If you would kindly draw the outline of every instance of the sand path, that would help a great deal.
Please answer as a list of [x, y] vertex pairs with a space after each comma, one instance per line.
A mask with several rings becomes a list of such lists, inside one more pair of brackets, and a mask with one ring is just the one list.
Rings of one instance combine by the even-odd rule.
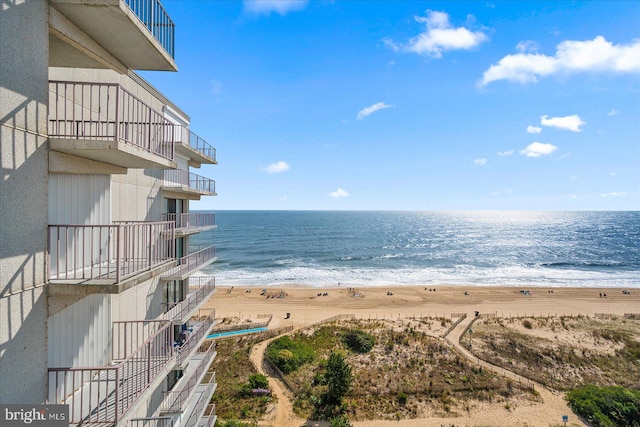
[[[551, 419], [562, 419], [563, 414], [564, 415], [573, 413], [564, 399], [564, 393], [550, 390], [543, 385], [522, 376], [512, 371], [507, 370], [479, 359], [460, 344], [464, 334], [476, 319], [473, 313], [467, 313], [467, 318], [457, 325], [445, 339], [451, 345], [470, 362], [519, 383], [532, 385], [542, 398], [544, 403], [546, 415], [551, 417]], [[574, 418], [573, 423], [582, 426], [586, 426], [579, 420]]]
[[[423, 315], [453, 317], [450, 313], [467, 313], [467, 319], [455, 328], [448, 337], [455, 348], [463, 355], [476, 363], [481, 363], [458, 344], [459, 340], [469, 322], [473, 319], [475, 309], [483, 313], [494, 313], [500, 317], [520, 316], [527, 314], [559, 316], [564, 315], [606, 313], [619, 315], [640, 312], [640, 290], [631, 287], [631, 294], [623, 294], [621, 289], [555, 288], [553, 294], [545, 288], [533, 288], [531, 295], [523, 296], [519, 288], [438, 286], [436, 292], [427, 287], [403, 286], [358, 289], [359, 298], [350, 297], [349, 288], [313, 288], [302, 286], [285, 286], [278, 288], [269, 288], [270, 292], [285, 291], [287, 297], [266, 299], [254, 288], [247, 287], [216, 293], [206, 305], [216, 309], [217, 317], [236, 316], [242, 319], [257, 320], [260, 313], [270, 313], [274, 316], [269, 328], [293, 325], [297, 329], [316, 323], [338, 314], [354, 313], [357, 318], [395, 318]], [[357, 427], [438, 427], [442, 425], [469, 426], [516, 426], [525, 427], [562, 425], [562, 415], [569, 415], [569, 425], [584, 425], [568, 408], [562, 396], [537, 385], [536, 389], [545, 401], [543, 405], [514, 402], [508, 411], [503, 404], [478, 404], [468, 412], [450, 417], [394, 421], [375, 420], [351, 423]], [[286, 386], [267, 372], [263, 364], [264, 351], [269, 341], [265, 342], [255, 345], [250, 357], [257, 369], [269, 377], [271, 387], [278, 400], [277, 408], [259, 425], [277, 427], [326, 426], [327, 423], [306, 421], [293, 416], [291, 401]], [[514, 373], [505, 372], [500, 368], [486, 364], [482, 366], [514, 379], [528, 382]], [[600, 292], [608, 292], [609, 298], [600, 298]], [[327, 291], [328, 296], [316, 295]]]
[[[445, 418], [421, 418], [409, 420], [393, 421], [373, 420], [351, 423], [357, 427], [382, 427], [399, 426], [408, 427], [439, 426], [452, 424], [469, 426], [488, 423], [507, 422], [511, 425], [548, 425], [548, 419], [561, 420], [563, 415], [572, 414], [562, 394], [548, 390], [542, 385], [517, 374], [481, 360], [469, 352], [460, 344], [460, 340], [469, 326], [474, 322], [474, 313], [467, 313], [467, 318], [458, 324], [445, 339], [451, 346], [472, 363], [511, 379], [515, 382], [533, 385], [544, 401], [545, 413], [541, 420], [539, 407], [531, 406], [515, 407], [510, 413], [503, 410], [484, 410], [461, 417]], [[325, 422], [309, 421], [296, 417], [293, 411], [291, 400], [293, 397], [287, 387], [277, 377], [265, 363], [264, 356], [266, 348], [275, 337], [257, 344], [251, 349], [250, 360], [259, 372], [267, 376], [273, 393], [277, 398], [277, 403], [274, 411], [265, 419], [258, 424], [262, 426], [289, 427], [305, 426], [310, 427], [322, 427], [329, 424]], [[573, 416], [572, 421], [573, 425], [586, 426]]]
[[268, 415], [268, 418], [259, 422], [259, 426], [294, 427], [305, 425], [306, 421], [302, 419], [298, 418], [294, 415], [291, 401], [287, 394], [289, 392], [286, 386], [277, 377], [266, 364], [264, 359], [264, 355], [266, 348], [271, 341], [277, 337], [263, 341], [253, 346], [250, 355], [250, 360], [257, 370], [268, 378], [270, 387], [274, 396], [278, 399], [275, 407], [275, 411]]

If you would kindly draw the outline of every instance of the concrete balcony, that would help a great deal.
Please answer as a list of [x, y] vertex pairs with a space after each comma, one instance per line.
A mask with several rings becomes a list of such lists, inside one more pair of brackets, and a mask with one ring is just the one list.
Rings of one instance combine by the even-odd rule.
[[161, 189], [166, 192], [171, 193], [175, 193], [180, 196], [185, 196], [189, 199], [194, 200], [199, 200], [201, 196], [216, 196], [215, 181], [185, 170], [175, 169], [177, 170], [164, 170], [164, 181]]
[[156, 417], [138, 418], [129, 420], [128, 427], [174, 427], [175, 423], [174, 418], [170, 416], [159, 416], [161, 417]]
[[199, 310], [197, 314], [193, 316], [189, 322], [189, 327], [185, 332], [184, 339], [173, 349], [176, 353], [176, 362], [175, 369], [185, 369], [198, 349], [204, 342], [207, 338], [211, 329], [215, 323], [215, 310], [211, 309]]
[[189, 129], [183, 126], [178, 125], [176, 128], [175, 143], [176, 141], [176, 150], [189, 158], [189, 165], [198, 168], [203, 164], [217, 164], [216, 155], [216, 149]]
[[48, 0], [51, 6], [50, 39], [50, 66], [85, 68], [112, 68], [124, 73], [127, 69], [134, 70], [148, 70], [177, 71], [177, 66], [174, 59], [175, 37], [174, 31], [175, 25], [162, 6], [160, 0]]
[[69, 424], [82, 424], [99, 423], [105, 425], [124, 424], [135, 406], [140, 403], [144, 404], [145, 397], [151, 394], [165, 379], [174, 366], [176, 360], [171, 342], [174, 327], [170, 321], [135, 321], [131, 322], [114, 322], [112, 334], [112, 364], [107, 366], [93, 367], [48, 368], [48, 403], [69, 405]]
[[185, 279], [195, 272], [216, 261], [215, 245], [205, 247], [200, 247], [190, 254], [179, 259], [177, 266], [162, 274], [160, 280], [166, 282]]
[[175, 221], [175, 229], [176, 237], [180, 237], [205, 231], [217, 228], [215, 221], [215, 213], [186, 213], [180, 214], [171, 213], [162, 215], [166, 221]]
[[[173, 169], [177, 167], [174, 161], [174, 125], [164, 119], [163, 115], [150, 107], [118, 84], [51, 81], [49, 85], [49, 112], [48, 131], [51, 150], [73, 156], [122, 168], [134, 168], [139, 169], [150, 168]], [[86, 171], [68, 171], [75, 173], [96, 173], [92, 169], [92, 165], [88, 163]], [[66, 172], [54, 166], [50, 163], [50, 169], [56, 172]]]
[[179, 325], [186, 323], [191, 316], [202, 306], [216, 290], [215, 285], [215, 278], [211, 276], [188, 277], [188, 286], [189, 292], [187, 296], [183, 301], [168, 307], [168, 311], [163, 316], [163, 318], [174, 322], [174, 324]]
[[[213, 341], [207, 341], [193, 357], [189, 366], [185, 373], [172, 390], [165, 392], [165, 396], [160, 409], [161, 415], [181, 413], [185, 410], [189, 402], [192, 398], [198, 386], [202, 381], [216, 355], [215, 344]], [[215, 384], [215, 374], [213, 374], [213, 381]]]
[[176, 266], [175, 255], [174, 222], [137, 222], [108, 225], [49, 225], [48, 246], [48, 278], [50, 295], [79, 295], [95, 293], [120, 293], [146, 280], [169, 271]]
[[199, 427], [214, 427], [217, 420], [217, 416], [215, 410], [215, 404], [209, 404], [206, 408], [204, 413], [200, 421], [197, 425]]
[[217, 385], [215, 382], [215, 374], [207, 373], [202, 384], [199, 385], [187, 409], [183, 415], [180, 423], [180, 427], [213, 427], [217, 418], [215, 414], [215, 405], [208, 403], [215, 391]]

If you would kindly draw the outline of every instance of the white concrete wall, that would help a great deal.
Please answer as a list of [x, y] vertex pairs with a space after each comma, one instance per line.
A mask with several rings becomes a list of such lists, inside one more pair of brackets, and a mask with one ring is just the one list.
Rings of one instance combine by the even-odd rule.
[[159, 283], [158, 277], [149, 280], [130, 289], [121, 294], [113, 295], [112, 307], [113, 321], [148, 320], [156, 319], [162, 312], [163, 292], [163, 285]]
[[0, 403], [39, 403], [45, 401], [46, 363], [46, 313], [47, 308], [44, 284], [46, 277], [45, 272], [47, 224], [47, 180], [48, 156], [46, 142], [47, 131], [48, 61], [48, 1], [13, 0], [2, 4], [0, 15], [0, 164], [2, 172], [0, 186], [0, 289]]
[[158, 169], [136, 170], [130, 169], [126, 175], [112, 175], [112, 208], [113, 220], [118, 221], [130, 220], [147, 221], [159, 221], [162, 219], [161, 214], [166, 212], [160, 188], [162, 184], [162, 171]]

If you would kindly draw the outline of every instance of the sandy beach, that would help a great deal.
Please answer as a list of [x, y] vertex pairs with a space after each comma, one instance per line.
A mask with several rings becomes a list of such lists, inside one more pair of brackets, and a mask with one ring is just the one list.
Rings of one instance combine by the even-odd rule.
[[614, 314], [635, 313], [640, 312], [640, 289], [630, 288], [628, 294], [623, 294], [623, 289], [573, 288], [554, 288], [532, 287], [527, 288], [505, 287], [450, 286], [404, 286], [353, 288], [346, 285], [322, 288], [291, 285], [287, 286], [266, 288], [266, 295], [261, 295], [262, 289], [254, 287], [219, 287], [206, 306], [216, 309], [216, 318], [229, 317], [256, 320], [259, 314], [274, 315], [270, 328], [292, 325], [299, 327], [317, 322], [339, 314], [355, 314], [359, 318], [427, 316], [443, 316], [450, 317], [452, 313], [496, 313], [499, 317], [542, 315], [593, 315], [597, 313]]
[[[393, 319], [412, 317], [456, 317], [465, 312], [471, 319], [476, 312], [504, 317], [582, 315], [592, 317], [597, 314], [623, 315], [627, 313], [640, 313], [640, 289], [578, 288], [444, 286], [402, 286], [354, 288], [345, 285], [322, 288], [292, 285], [262, 289], [254, 287], [219, 287], [206, 306], [216, 310], [216, 318], [235, 317], [248, 324], [263, 320], [265, 315], [273, 315], [269, 329], [292, 325], [297, 329], [342, 314], [353, 314], [356, 318]], [[410, 420], [353, 422], [354, 426], [384, 427], [393, 425], [407, 427], [452, 425], [459, 426], [539, 426], [562, 425], [562, 415], [570, 414], [570, 425], [584, 425], [568, 408], [562, 394], [542, 388], [537, 388], [544, 401], [542, 405], [522, 406], [509, 413], [497, 405], [480, 407], [463, 417], [418, 419]], [[288, 417], [263, 421], [259, 425], [280, 427], [306, 425], [303, 420]], [[448, 337], [454, 340], [460, 337], [454, 332]]]

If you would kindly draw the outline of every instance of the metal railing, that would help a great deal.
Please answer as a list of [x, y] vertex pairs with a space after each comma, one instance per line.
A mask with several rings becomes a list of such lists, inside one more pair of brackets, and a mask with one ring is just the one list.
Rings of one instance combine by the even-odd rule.
[[215, 193], [215, 181], [211, 179], [203, 177], [194, 173], [183, 170], [177, 169], [175, 170], [164, 170], [164, 186], [169, 187], [186, 187], [192, 190], [202, 192]]
[[215, 259], [216, 255], [215, 244], [198, 250], [186, 256], [179, 258], [179, 265], [163, 274], [162, 274], [161, 278], [166, 279], [179, 278], [197, 270], [207, 263]]
[[176, 134], [175, 141], [177, 143], [187, 145], [204, 155], [216, 161], [216, 149], [195, 133], [186, 127], [180, 125], [176, 125], [175, 130]]
[[[184, 408], [192, 392], [198, 385], [201, 377], [207, 369], [209, 365], [216, 355], [215, 343], [209, 341], [207, 350], [203, 352], [203, 357], [197, 367], [189, 375], [189, 377], [184, 379], [183, 383], [179, 389], [165, 392], [165, 397], [161, 406], [161, 412], [170, 413], [174, 413], [181, 412]], [[215, 382], [215, 373], [212, 380]]]
[[125, 2], [169, 54], [173, 59], [175, 56], [175, 26], [173, 22], [162, 6], [160, 0], [125, 0]]
[[133, 419], [129, 421], [129, 427], [174, 427], [174, 421], [173, 417], [150, 417], [148, 418], [141, 418]]
[[178, 366], [184, 366], [184, 362], [188, 359], [192, 351], [201, 344], [202, 340], [205, 339], [215, 322], [215, 310], [201, 310], [201, 313], [197, 316], [201, 319], [196, 322], [193, 322], [194, 329], [182, 344], [176, 348], [177, 355], [176, 360]]
[[[201, 394], [193, 410], [183, 425], [185, 427], [195, 427], [199, 424], [200, 418], [200, 414], [204, 414], [205, 409], [208, 407], [208, 403], [210, 399], [216, 385], [215, 378], [215, 374], [211, 373], [207, 373], [203, 382], [202, 385], [207, 386], [206, 387]], [[215, 406], [213, 409], [215, 410]]]
[[197, 425], [200, 427], [213, 427], [215, 424], [217, 417], [216, 413], [215, 412], [215, 404], [210, 403], [205, 410], [205, 413], [201, 420], [201, 422]]
[[167, 365], [172, 364], [175, 360], [171, 343], [173, 328], [171, 321], [153, 321], [113, 322], [112, 360], [120, 362], [113, 366], [66, 368], [48, 368], [49, 379], [48, 402], [69, 405], [69, 424], [84, 423], [117, 423], [127, 411], [146, 390]]
[[192, 277], [188, 278], [188, 287], [190, 292], [184, 300], [172, 306], [168, 307], [168, 311], [164, 314], [164, 318], [168, 320], [177, 320], [184, 319], [189, 313], [193, 311], [209, 297], [215, 290], [215, 278], [208, 276], [201, 276], [197, 277]]
[[48, 225], [49, 266], [48, 280], [57, 280], [115, 279], [115, 283], [119, 283], [123, 278], [151, 269], [175, 258], [174, 229], [175, 223], [170, 221], [161, 222], [136, 222], [112, 225]]
[[174, 125], [165, 119], [162, 113], [156, 111], [118, 84], [59, 81], [49, 81], [49, 137], [54, 138], [93, 140], [106, 140], [121, 141], [170, 160], [174, 160]]
[[180, 214], [172, 213], [163, 214], [164, 219], [168, 221], [172, 221], [176, 224], [175, 229], [196, 229], [204, 227], [211, 227], [216, 225], [214, 213], [184, 213]]

